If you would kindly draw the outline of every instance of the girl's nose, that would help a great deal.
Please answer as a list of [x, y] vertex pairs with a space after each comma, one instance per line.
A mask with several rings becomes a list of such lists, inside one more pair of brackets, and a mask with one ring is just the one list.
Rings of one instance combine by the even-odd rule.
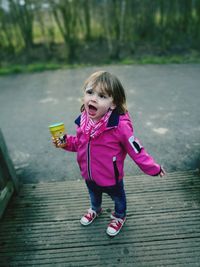
[[94, 93], [91, 97], [92, 101], [97, 101], [97, 94]]

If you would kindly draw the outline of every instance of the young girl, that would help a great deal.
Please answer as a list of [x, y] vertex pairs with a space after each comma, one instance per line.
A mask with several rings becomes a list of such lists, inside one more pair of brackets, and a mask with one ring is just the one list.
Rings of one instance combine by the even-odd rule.
[[[108, 226], [106, 231], [109, 236], [114, 236], [118, 234], [122, 227], [126, 219], [126, 197], [123, 182], [124, 170], [124, 162], [127, 152], [134, 161], [144, 173], [154, 176], [159, 175], [164, 176], [165, 172], [146, 151], [134, 134], [132, 123], [126, 108], [126, 98], [123, 86], [117, 77], [105, 71], [99, 71], [92, 74], [86, 81], [84, 85], [84, 91], [83, 104], [81, 108], [81, 115], [74, 121], [77, 125], [77, 136], [67, 135], [65, 150], [70, 151], [77, 152], [77, 159], [81, 173], [85, 181], [90, 196], [91, 206], [86, 214], [81, 218], [80, 223], [85, 226], [90, 224], [99, 216], [102, 211], [101, 205], [102, 203], [102, 193], [107, 193], [115, 203], [115, 209], [111, 216], [111, 221]], [[58, 139], [52, 139], [56, 147], [61, 147], [63, 146]]]

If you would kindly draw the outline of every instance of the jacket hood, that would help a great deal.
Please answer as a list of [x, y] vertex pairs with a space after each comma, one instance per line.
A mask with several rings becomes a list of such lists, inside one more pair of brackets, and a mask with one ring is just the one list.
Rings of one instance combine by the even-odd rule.
[[[116, 109], [114, 109], [110, 116], [110, 117], [107, 124], [107, 128], [114, 127], [118, 126], [119, 122], [119, 118], [120, 116]], [[76, 125], [80, 126], [81, 116], [80, 114], [79, 117], [75, 120], [75, 124], [78, 124]], [[123, 113], [122, 115], [124, 115]]]

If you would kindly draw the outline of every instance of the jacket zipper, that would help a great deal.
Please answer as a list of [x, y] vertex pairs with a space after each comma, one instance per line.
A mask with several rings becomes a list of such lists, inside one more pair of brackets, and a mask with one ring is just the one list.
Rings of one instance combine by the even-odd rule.
[[117, 167], [116, 156], [114, 156], [113, 159], [113, 165], [114, 169], [115, 177], [116, 184], [118, 184], [119, 180], [119, 172]]
[[88, 143], [87, 152], [87, 162], [88, 176], [90, 180], [94, 180], [92, 178], [91, 172], [91, 168], [90, 163], [91, 163], [90, 156], [90, 148], [91, 136]]

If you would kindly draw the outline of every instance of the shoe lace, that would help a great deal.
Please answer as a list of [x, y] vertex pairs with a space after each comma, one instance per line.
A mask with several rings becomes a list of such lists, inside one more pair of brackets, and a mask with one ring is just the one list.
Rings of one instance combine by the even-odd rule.
[[85, 216], [86, 218], [90, 219], [94, 218], [92, 217], [97, 213], [90, 208], [88, 211], [88, 212]]
[[113, 218], [109, 226], [116, 228], [117, 227], [121, 226], [123, 223], [123, 219], [119, 218]]

